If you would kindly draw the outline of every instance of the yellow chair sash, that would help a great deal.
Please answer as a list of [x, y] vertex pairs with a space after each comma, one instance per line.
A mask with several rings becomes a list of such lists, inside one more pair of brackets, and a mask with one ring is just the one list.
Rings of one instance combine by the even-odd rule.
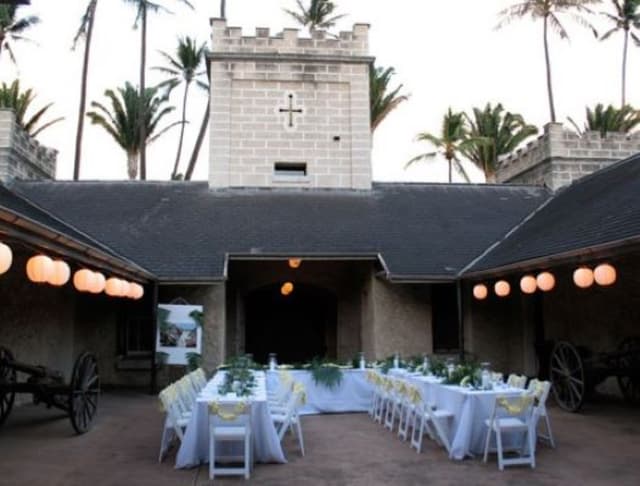
[[209, 409], [210, 413], [217, 416], [225, 421], [232, 421], [236, 420], [239, 416], [245, 414], [247, 410], [247, 404], [243, 402], [240, 402], [236, 404], [231, 412], [227, 412], [223, 411], [219, 403], [215, 402], [209, 402]]
[[411, 403], [415, 405], [419, 403], [421, 400], [421, 396], [419, 390], [414, 386], [409, 385], [408, 387], [407, 385], [407, 391], [406, 393], [407, 397]]
[[293, 392], [298, 394], [299, 395], [298, 402], [299, 400], [299, 405], [304, 406], [307, 402], [306, 390], [303, 384], [298, 382], [295, 382], [293, 388]]
[[517, 415], [521, 414], [528, 408], [533, 404], [534, 399], [534, 395], [530, 394], [526, 394], [521, 396], [516, 400], [510, 399], [504, 396], [497, 396], [496, 401], [497, 405], [507, 411], [508, 414], [513, 415]]

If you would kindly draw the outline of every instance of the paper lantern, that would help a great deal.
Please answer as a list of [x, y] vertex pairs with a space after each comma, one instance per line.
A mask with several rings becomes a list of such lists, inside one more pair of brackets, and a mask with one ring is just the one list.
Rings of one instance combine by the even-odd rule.
[[6, 273], [12, 265], [13, 257], [11, 248], [7, 245], [3, 243], [0, 243], [0, 274]]
[[476, 284], [473, 289], [473, 296], [478, 300], [483, 300], [487, 297], [488, 293], [488, 290], [485, 284]]
[[292, 258], [288, 260], [289, 267], [295, 269], [299, 268], [301, 264], [301, 259], [297, 258]]
[[39, 255], [32, 257], [28, 260], [26, 269], [29, 280], [36, 283], [43, 283], [48, 281], [53, 271], [53, 261], [49, 257], [42, 255]]
[[118, 297], [122, 295], [122, 290], [123, 286], [122, 284], [122, 280], [113, 277], [106, 280], [105, 287], [105, 293], [110, 296], [114, 297]]
[[292, 283], [291, 282], [287, 282], [283, 284], [281, 288], [281, 294], [285, 296], [286, 296], [292, 293], [294, 289], [294, 287]]
[[507, 281], [503, 280], [499, 280], [494, 286], [494, 290], [497, 296], [501, 297], [505, 297], [509, 295], [511, 290], [510, 285]]
[[617, 273], [615, 268], [611, 265], [607, 264], [602, 264], [597, 266], [594, 270], [594, 278], [597, 284], [601, 286], [606, 286], [613, 285], [616, 281], [617, 277]]
[[104, 291], [106, 283], [106, 280], [103, 274], [99, 272], [93, 272], [93, 276], [90, 287], [86, 290], [93, 294], [98, 294]]
[[54, 286], [62, 286], [66, 284], [69, 280], [70, 276], [70, 269], [69, 265], [65, 262], [61, 260], [53, 261], [53, 268], [48, 280], [46, 281], [50, 284]]
[[528, 294], [534, 294], [537, 289], [537, 282], [535, 277], [531, 275], [528, 275], [521, 278], [520, 283], [520, 288], [523, 293]]
[[551, 291], [555, 286], [555, 277], [549, 272], [543, 272], [538, 275], [536, 279], [538, 288], [544, 292]]
[[144, 289], [141, 285], [136, 283], [132, 283], [131, 286], [131, 291], [129, 297], [135, 300], [138, 300], [143, 297], [144, 293]]
[[594, 281], [594, 274], [592, 270], [586, 267], [582, 267], [575, 270], [573, 274], [573, 280], [576, 286], [580, 288], [585, 289], [593, 285]]
[[95, 278], [95, 274], [90, 270], [86, 269], [82, 269], [75, 272], [73, 279], [74, 286], [78, 291], [83, 292], [88, 292], [92, 286]]
[[129, 295], [131, 291], [131, 283], [125, 280], [121, 280], [120, 298], [121, 297], [128, 297], [131, 295]]

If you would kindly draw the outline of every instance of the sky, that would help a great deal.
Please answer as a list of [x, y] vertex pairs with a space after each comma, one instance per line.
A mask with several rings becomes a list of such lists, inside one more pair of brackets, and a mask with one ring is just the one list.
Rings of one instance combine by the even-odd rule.
[[[438, 159], [404, 168], [407, 161], [417, 154], [433, 151], [429, 145], [414, 141], [418, 132], [438, 133], [446, 108], [469, 111], [488, 102], [500, 102], [510, 111], [522, 114], [528, 122], [541, 128], [549, 120], [542, 43], [542, 24], [525, 18], [497, 31], [498, 13], [515, 0], [336, 0], [340, 12], [349, 14], [337, 24], [336, 30], [350, 30], [354, 23], [370, 23], [370, 52], [381, 66], [393, 66], [397, 72], [395, 79], [411, 97], [385, 120], [373, 136], [373, 180], [386, 181], [447, 181], [446, 162]], [[38, 14], [42, 21], [27, 35], [34, 41], [15, 44], [17, 67], [11, 64], [5, 51], [0, 58], [0, 81], [9, 82], [19, 76], [23, 87], [32, 87], [37, 94], [35, 108], [54, 101], [49, 117], [65, 116], [65, 120], [40, 134], [41, 143], [59, 149], [57, 177], [64, 180], [72, 177], [83, 46], [72, 52], [72, 41], [88, 0], [32, 0], [32, 5], [21, 10], [21, 15]], [[566, 122], [568, 116], [583, 124], [585, 105], [619, 103], [622, 48], [621, 33], [602, 43], [568, 18], [565, 23], [571, 37], [570, 42], [551, 37], [551, 50], [558, 121]], [[140, 31], [134, 29], [135, 9], [124, 0], [99, 0], [91, 57], [88, 100], [104, 101], [104, 90], [121, 86], [127, 81], [138, 84]], [[219, 15], [219, 0], [191, 0], [196, 10], [189, 10], [175, 0], [157, 0], [172, 11], [173, 15], [150, 14], [148, 38], [148, 67], [164, 64], [158, 51], [175, 52], [178, 36], [190, 35], [205, 43], [210, 38], [209, 19]], [[101, 128], [86, 122], [81, 179], [126, 179], [126, 159], [124, 153]], [[295, 7], [295, 0], [227, 0], [228, 25], [241, 26], [245, 35], [253, 35], [256, 27], [270, 27], [272, 32], [296, 25], [281, 9]], [[179, 129], [173, 129], [148, 148], [148, 179], [168, 180], [174, 163]], [[181, 168], [184, 172], [199, 127], [207, 94], [193, 89], [187, 113], [188, 120]], [[638, 46], [630, 46], [627, 101], [640, 107], [640, 63]], [[194, 179], [208, 179], [208, 138], [197, 163]], [[609, 25], [602, 14], [591, 19], [602, 33]], [[149, 69], [147, 84], [161, 82], [162, 74]], [[465, 165], [475, 181], [483, 181], [482, 175], [469, 164]], [[181, 90], [176, 90], [171, 102], [178, 107], [181, 103]], [[610, 8], [608, 1], [594, 8], [598, 12]], [[168, 122], [179, 120], [178, 109]]]

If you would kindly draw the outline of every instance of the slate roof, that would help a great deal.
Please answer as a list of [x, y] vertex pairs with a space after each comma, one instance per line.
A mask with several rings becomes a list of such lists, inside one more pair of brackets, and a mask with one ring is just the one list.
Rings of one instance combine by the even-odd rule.
[[161, 280], [214, 280], [224, 278], [226, 255], [272, 255], [329, 256], [380, 255], [391, 277], [399, 279], [454, 279], [461, 270], [550, 197], [546, 190], [530, 186], [376, 183], [371, 191], [254, 189], [211, 190], [205, 182], [52, 182], [15, 182], [12, 188], [48, 211], [151, 271]]
[[[122, 256], [107, 246], [74, 227], [35, 204], [21, 195], [14, 192], [0, 182], [0, 209], [4, 209], [17, 216], [31, 222], [44, 231], [51, 232], [86, 246], [121, 261], [127, 265], [134, 264], [129, 261], [124, 261]], [[139, 271], [144, 269], [135, 268]]]
[[640, 153], [581, 179], [559, 191], [529, 219], [516, 229], [470, 268], [470, 272], [481, 271], [535, 259], [594, 247], [640, 236]]

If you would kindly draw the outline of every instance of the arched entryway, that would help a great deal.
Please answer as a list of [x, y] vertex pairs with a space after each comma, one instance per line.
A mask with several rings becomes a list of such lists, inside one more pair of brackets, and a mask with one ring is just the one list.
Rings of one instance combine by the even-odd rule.
[[266, 363], [270, 352], [277, 353], [279, 363], [291, 363], [307, 361], [315, 357], [334, 358], [336, 353], [337, 300], [335, 295], [326, 289], [310, 285], [296, 284], [292, 293], [285, 296], [280, 292], [282, 284], [278, 283], [259, 288], [248, 295], [245, 301], [246, 331], [245, 351], [253, 354], [255, 361]]

